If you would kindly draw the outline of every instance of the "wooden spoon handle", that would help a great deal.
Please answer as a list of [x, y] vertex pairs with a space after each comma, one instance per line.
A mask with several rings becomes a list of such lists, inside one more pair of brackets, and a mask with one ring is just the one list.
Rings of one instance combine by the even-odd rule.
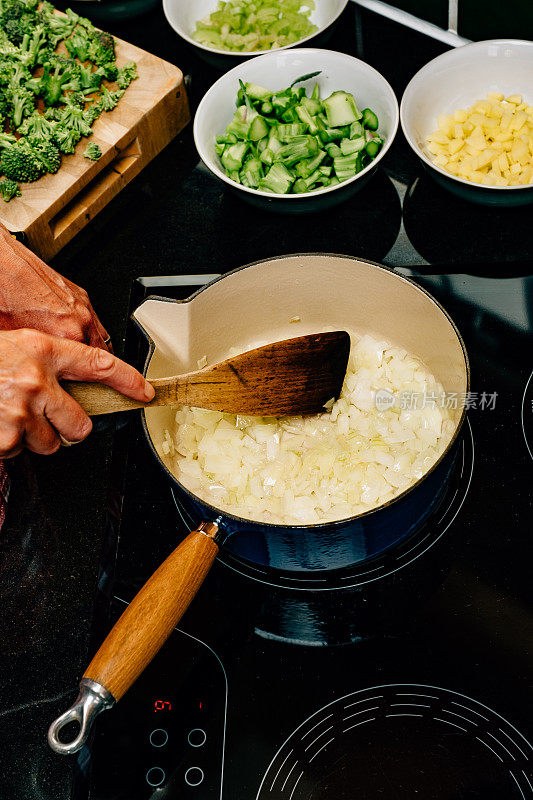
[[123, 395], [114, 389], [102, 384], [91, 382], [66, 381], [62, 383], [62, 388], [75, 399], [88, 415], [92, 416], [136, 409], [144, 407], [168, 404], [181, 404], [184, 398], [180, 395], [182, 388], [179, 377], [150, 380], [150, 384], [154, 385], [155, 393], [153, 400], [149, 403], [133, 400]]
[[219, 527], [214, 523], [203, 523], [197, 530], [188, 535], [155, 572], [126, 609], [109, 634], [92, 660], [83, 677], [92, 680], [104, 687], [118, 701], [135, 681], [160, 649], [185, 612], [206, 577], [219, 549], [215, 539]]

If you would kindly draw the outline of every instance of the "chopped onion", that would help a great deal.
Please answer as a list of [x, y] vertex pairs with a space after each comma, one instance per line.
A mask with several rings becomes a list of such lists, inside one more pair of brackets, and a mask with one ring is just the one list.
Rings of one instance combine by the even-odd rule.
[[[434, 401], [423, 403], [423, 398], [441, 398], [444, 390], [422, 363], [402, 349], [366, 335], [358, 339], [353, 338], [348, 368], [340, 398], [323, 414], [279, 418], [224, 414], [220, 412], [184, 407], [177, 410], [175, 431], [166, 431], [161, 451], [174, 460], [178, 478], [190, 491], [223, 511], [245, 518], [280, 524], [308, 525], [342, 519], [367, 511], [392, 499], [422, 477], [438, 459], [450, 441], [455, 427], [448, 410]], [[376, 400], [377, 390], [389, 392], [395, 401], [384, 408]]]

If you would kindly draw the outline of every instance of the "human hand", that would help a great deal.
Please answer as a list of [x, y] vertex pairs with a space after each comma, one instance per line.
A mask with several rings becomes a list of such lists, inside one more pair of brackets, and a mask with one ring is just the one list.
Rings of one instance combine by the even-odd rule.
[[107, 351], [28, 329], [0, 332], [0, 458], [13, 457], [25, 447], [39, 454], [51, 454], [59, 448], [62, 438], [71, 443], [83, 440], [92, 429], [91, 420], [77, 403], [63, 390], [58, 381], [62, 378], [103, 383], [136, 400], [149, 402], [154, 396], [154, 389], [139, 372]]
[[4, 227], [0, 225], [0, 330], [12, 330], [22, 328], [30, 328], [104, 349], [111, 349], [109, 337], [93, 309], [86, 291], [57, 273], [23, 245], [14, 239]]

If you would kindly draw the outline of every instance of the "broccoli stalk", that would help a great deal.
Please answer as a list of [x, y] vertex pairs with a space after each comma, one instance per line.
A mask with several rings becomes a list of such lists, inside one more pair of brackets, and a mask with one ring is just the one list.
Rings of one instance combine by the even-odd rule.
[[7, 90], [6, 95], [11, 104], [11, 117], [14, 127], [17, 128], [21, 125], [23, 118], [32, 114], [35, 109], [35, 102], [33, 93], [22, 87], [16, 87]]

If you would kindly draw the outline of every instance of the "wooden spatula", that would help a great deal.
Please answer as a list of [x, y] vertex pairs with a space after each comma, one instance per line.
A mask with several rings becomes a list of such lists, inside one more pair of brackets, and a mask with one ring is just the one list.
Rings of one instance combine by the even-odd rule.
[[149, 404], [135, 401], [102, 384], [81, 382], [66, 382], [63, 387], [84, 409], [89, 415], [103, 414], [149, 406], [168, 405], [186, 405], [232, 413], [267, 416], [277, 416], [321, 412], [329, 399], [339, 397], [345, 375], [350, 349], [350, 336], [345, 330], [307, 335], [259, 347], [197, 371], [176, 376], [150, 380], [155, 389], [155, 397]]

